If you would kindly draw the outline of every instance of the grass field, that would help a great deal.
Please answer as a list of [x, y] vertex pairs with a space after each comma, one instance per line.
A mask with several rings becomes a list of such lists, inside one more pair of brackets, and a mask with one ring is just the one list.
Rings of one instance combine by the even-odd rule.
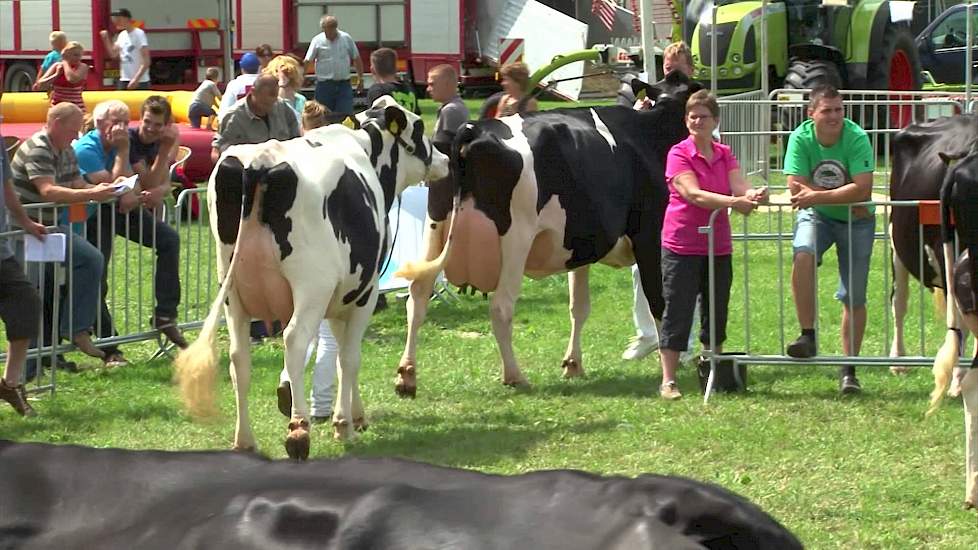
[[[393, 394], [393, 374], [405, 337], [404, 301], [391, 299], [391, 307], [375, 316], [364, 342], [361, 386], [371, 428], [353, 444], [334, 443], [325, 428], [314, 428], [312, 456], [396, 456], [502, 474], [560, 467], [629, 475], [650, 472], [682, 475], [720, 484], [749, 498], [791, 528], [810, 548], [973, 548], [978, 534], [975, 514], [960, 509], [965, 480], [961, 401], [951, 400], [932, 419], [922, 418], [933, 379], [925, 368], [898, 378], [879, 368], [862, 370], [863, 395], [841, 399], [833, 367], [750, 367], [750, 393], [718, 397], [703, 407], [694, 371], [686, 366], [678, 377], [685, 399], [669, 403], [657, 399], [658, 361], [654, 355], [638, 363], [619, 359], [631, 333], [631, 283], [628, 271], [597, 267], [591, 272], [593, 310], [584, 335], [585, 379], [563, 381], [558, 368], [568, 334], [566, 277], [526, 281], [514, 323], [516, 353], [533, 387], [520, 392], [499, 385], [499, 359], [489, 325], [486, 302], [480, 297], [463, 297], [460, 304], [434, 303], [420, 342], [418, 399], [404, 401]], [[146, 343], [126, 346], [132, 366], [111, 370], [94, 368], [60, 377], [57, 393], [34, 401], [40, 416], [24, 421], [0, 407], [0, 438], [108, 447], [178, 449], [227, 449], [232, 443], [234, 407], [228, 374], [224, 370], [219, 388], [222, 419], [196, 423], [183, 412], [172, 385], [168, 361], [148, 361], [156, 346]], [[789, 288], [780, 286], [777, 243], [752, 243], [749, 248], [746, 296], [742, 245], [735, 249], [735, 274], [727, 350], [750, 350], [776, 354], [781, 344], [783, 310], [785, 338], [794, 338], [796, 330]], [[277, 411], [273, 394], [282, 360], [281, 339], [255, 347], [251, 413], [261, 452], [282, 458], [286, 420]], [[880, 355], [886, 352], [883, 271], [886, 257], [880, 242], [874, 254], [866, 354]], [[821, 348], [825, 354], [838, 353], [838, 304], [833, 301], [835, 260], [831, 253], [820, 271]], [[932, 354], [942, 339], [927, 295], [921, 302], [913, 290], [908, 327], [912, 348], [920, 343], [917, 311], [924, 311], [924, 349], [912, 351]], [[751, 231], [777, 229], [778, 218], [754, 215]], [[192, 273], [209, 271], [210, 263], [183, 256]], [[140, 275], [132, 274], [115, 280], [120, 303], [127, 283]], [[226, 365], [227, 339], [221, 334], [222, 364]], [[206, 307], [206, 284], [201, 298], [185, 297]], [[782, 230], [790, 232], [790, 216], [784, 216]], [[779, 244], [786, 258], [788, 241]], [[750, 329], [743, 321], [748, 306]]]

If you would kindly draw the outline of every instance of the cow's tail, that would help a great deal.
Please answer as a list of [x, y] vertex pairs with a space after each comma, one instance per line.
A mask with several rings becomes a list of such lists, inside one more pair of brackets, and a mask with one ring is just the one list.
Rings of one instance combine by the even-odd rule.
[[407, 262], [396, 271], [394, 275], [409, 280], [434, 278], [442, 271], [449, 255], [453, 240], [453, 234], [458, 215], [463, 187], [464, 167], [464, 155], [468, 145], [477, 137], [477, 128], [468, 122], [459, 131], [453, 143], [450, 158], [451, 176], [454, 180], [455, 195], [453, 201], [453, 207], [451, 219], [445, 243], [440, 254], [432, 260], [412, 261]]
[[217, 348], [217, 332], [223, 312], [223, 307], [227, 299], [238, 258], [238, 244], [240, 240], [240, 221], [238, 232], [228, 269], [225, 274], [224, 279], [196, 340], [189, 346], [178, 354], [174, 361], [175, 375], [185, 407], [194, 417], [211, 417], [217, 415], [215, 392], [218, 357]]
[[957, 305], [954, 292], [954, 261], [955, 257], [954, 242], [954, 231], [951, 225], [950, 189], [953, 184], [953, 180], [946, 180], [941, 192], [941, 222], [944, 258], [944, 272], [946, 295], [946, 321], [947, 331], [944, 343], [936, 355], [932, 371], [934, 376], [935, 386], [930, 395], [930, 404], [926, 414], [931, 415], [937, 410], [950, 383], [953, 369], [957, 364], [960, 353], [961, 333], [958, 323]]

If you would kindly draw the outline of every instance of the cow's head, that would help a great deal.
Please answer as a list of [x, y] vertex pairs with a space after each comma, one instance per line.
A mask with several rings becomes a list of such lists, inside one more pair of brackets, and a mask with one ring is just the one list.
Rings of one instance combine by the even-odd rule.
[[645, 112], [656, 114], [642, 115], [654, 119], [655, 123], [649, 126], [655, 128], [655, 141], [667, 149], [688, 135], [684, 119], [686, 102], [691, 95], [704, 87], [700, 83], [692, 80], [680, 71], [672, 71], [665, 78], [654, 84], [648, 84], [636, 78], [631, 81], [632, 90], [637, 97], [647, 97], [654, 102], [652, 108]]
[[434, 181], [448, 176], [448, 157], [433, 147], [431, 142], [425, 135], [422, 118], [398, 105], [391, 96], [383, 96], [376, 100], [370, 108], [357, 116], [357, 121], [362, 130], [368, 134], [370, 141], [369, 154], [384, 190], [388, 205], [406, 187], [425, 180]]

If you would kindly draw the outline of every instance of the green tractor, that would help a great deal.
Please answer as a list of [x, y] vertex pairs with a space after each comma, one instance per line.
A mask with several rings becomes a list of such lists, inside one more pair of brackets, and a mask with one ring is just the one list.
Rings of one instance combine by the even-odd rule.
[[716, 70], [718, 93], [729, 94], [761, 89], [762, 71], [767, 71], [771, 88], [807, 89], [820, 82], [828, 82], [839, 88], [866, 90], [918, 90], [921, 86], [920, 65], [912, 28], [912, 14], [896, 9], [892, 13], [890, 0], [776, 0], [769, 2], [766, 15], [767, 67], [762, 66], [761, 43], [762, 5], [760, 1], [717, 0], [716, 26], [713, 25], [712, 3], [704, 0], [689, 0], [685, 6], [683, 35], [691, 45], [696, 78], [707, 82], [711, 80], [712, 39], [716, 36]]

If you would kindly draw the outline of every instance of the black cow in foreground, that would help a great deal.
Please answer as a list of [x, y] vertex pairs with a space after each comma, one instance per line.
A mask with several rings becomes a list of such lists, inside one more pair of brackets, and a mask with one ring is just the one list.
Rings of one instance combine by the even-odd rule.
[[803, 545], [779, 523], [747, 500], [722, 488], [677, 477], [645, 475], [636, 478], [602, 477], [577, 471], [559, 470], [504, 476], [433, 466], [404, 460], [347, 458], [306, 462], [274, 461], [244, 453], [137, 451], [0, 442], [0, 548], [23, 549], [264, 549], [535, 549], [539, 550], [752, 549], [792, 550]]
[[527, 383], [517, 363], [512, 346], [512, 321], [524, 274], [536, 278], [570, 271], [571, 335], [562, 365], [565, 378], [582, 375], [581, 330], [589, 313], [588, 266], [598, 263], [621, 267], [637, 263], [653, 316], [660, 319], [664, 306], [661, 287], [660, 236], [668, 195], [663, 171], [668, 150], [688, 135], [684, 122], [686, 99], [701, 86], [675, 71], [654, 86], [635, 81], [655, 103], [650, 110], [638, 111], [622, 106], [561, 109], [520, 114], [466, 124], [457, 134], [451, 153], [454, 176], [454, 208], [446, 208], [445, 189], [431, 188], [425, 261], [404, 265], [398, 274], [411, 280], [407, 343], [399, 365], [396, 389], [400, 395], [416, 394], [416, 343], [435, 281], [442, 268], [448, 281], [459, 286], [468, 285], [485, 292], [494, 291], [489, 312], [503, 363], [502, 383], [519, 386]]
[[[940, 157], [961, 158], [978, 140], [978, 115], [958, 115], [951, 117], [944, 117], [928, 122], [913, 124], [895, 134], [892, 142], [893, 166], [890, 184], [890, 201], [939, 200], [942, 184], [948, 171], [948, 164]], [[907, 310], [910, 275], [919, 280], [927, 287], [935, 290], [935, 297], [942, 309], [945, 282], [942, 274], [944, 261], [940, 230], [936, 225], [921, 226], [917, 207], [893, 207], [890, 217], [890, 232], [893, 257], [894, 287], [892, 297], [894, 333], [890, 357], [906, 356], [904, 340], [904, 321]], [[894, 366], [895, 371], [906, 370]]]

